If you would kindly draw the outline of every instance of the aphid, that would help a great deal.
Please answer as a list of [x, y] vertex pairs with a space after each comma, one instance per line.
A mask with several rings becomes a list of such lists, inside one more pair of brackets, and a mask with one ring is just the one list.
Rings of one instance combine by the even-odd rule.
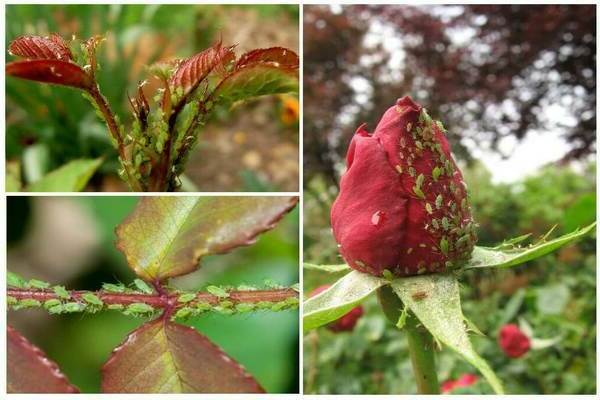
[[132, 303], [127, 306], [127, 311], [134, 313], [142, 313], [140, 314], [150, 313], [154, 311], [153, 307], [145, 303]]
[[212, 307], [209, 303], [205, 302], [200, 302], [195, 305], [197, 312], [201, 313], [209, 310], [213, 308]]
[[253, 303], [237, 303], [235, 307], [236, 311], [240, 312], [241, 313], [252, 311], [255, 307]]
[[179, 296], [178, 299], [177, 299], [179, 303], [188, 303], [195, 299], [196, 298], [196, 294], [194, 293], [184, 293]]
[[271, 306], [271, 310], [274, 311], [279, 311], [285, 308], [287, 304], [285, 303], [287, 302], [284, 301], [275, 303]]
[[298, 283], [294, 283], [296, 284], [293, 284], [290, 288], [299, 293], [300, 291], [300, 284]]
[[7, 304], [9, 305], [13, 305], [17, 304], [18, 300], [15, 297], [11, 296], [7, 296]]
[[146, 294], [152, 294], [153, 290], [147, 283], [142, 280], [138, 278], [133, 281], [133, 283], [138, 290]]
[[439, 247], [440, 245], [440, 249], [444, 255], [447, 255], [449, 247], [448, 241], [445, 236], [440, 240]]
[[206, 289], [209, 293], [220, 298], [226, 298], [230, 296], [230, 294], [224, 289], [220, 287], [212, 285], [211, 285], [206, 288]]
[[50, 299], [46, 301], [45, 301], [43, 305], [45, 309], [49, 310], [51, 308], [58, 305], [62, 305], [61, 304], [60, 300], [56, 299]]
[[299, 304], [299, 299], [295, 297], [291, 297], [285, 300], [285, 301], [288, 307], [293, 308], [297, 307]]
[[59, 314], [63, 312], [64, 310], [64, 306], [61, 304], [60, 304], [50, 307], [47, 309], [50, 314]]
[[382, 272], [383, 277], [388, 280], [392, 280], [393, 279], [393, 275], [390, 270], [386, 269]]
[[110, 304], [106, 307], [110, 310], [122, 310], [126, 307], [124, 305], [120, 304]]
[[41, 289], [46, 289], [51, 286], [50, 285], [49, 283], [35, 279], [30, 279], [28, 283], [29, 283], [29, 286], [34, 288]]
[[65, 303], [63, 306], [63, 310], [61, 311], [69, 313], [82, 311], [85, 307], [83, 304], [75, 302], [68, 302], [70, 303]]
[[272, 303], [267, 301], [261, 301], [256, 303], [256, 308], [261, 309], [267, 309], [271, 307]]
[[103, 306], [103, 301], [98, 297], [92, 293], [83, 293], [81, 296], [84, 301], [90, 304], [99, 306]]
[[69, 293], [64, 286], [54, 286], [53, 289], [54, 293], [60, 298], [64, 299], [68, 299], [70, 298], [70, 294]]
[[438, 194], [437, 198], [436, 196], [435, 204], [437, 209], [440, 209], [442, 205], [443, 199], [442, 195], [440, 194]]
[[424, 299], [428, 296], [427, 292], [423, 291], [416, 291], [418, 292], [413, 292], [411, 295], [412, 299], [416, 301], [420, 301]]
[[413, 189], [414, 194], [421, 199], [425, 199], [425, 196], [423, 192], [419, 186], [414, 186]]
[[242, 284], [242, 285], [237, 286], [237, 290], [240, 291], [250, 291], [257, 290], [254, 286], [246, 285]]
[[426, 203], [425, 207], [428, 214], [432, 214], [433, 212], [433, 211], [432, 207], [430, 203]]
[[416, 182], [415, 182], [417, 187], [421, 188], [424, 181], [424, 177], [425, 178], [423, 174], [419, 174], [417, 178], [416, 177]]
[[180, 309], [175, 313], [174, 318], [179, 318], [183, 319], [187, 318], [192, 315], [193, 311], [191, 308], [188, 307]]
[[102, 285], [102, 289], [108, 292], [119, 293], [125, 292], [126, 288], [123, 284], [117, 284], [105, 283]]
[[18, 303], [19, 308], [28, 308], [37, 307], [41, 306], [41, 302], [37, 300], [31, 299], [21, 299], [23, 300], [19, 300]]
[[7, 273], [7, 285], [12, 287], [21, 288], [26, 288], [28, 287], [28, 283], [22, 278], [16, 274], [13, 273], [9, 271]]

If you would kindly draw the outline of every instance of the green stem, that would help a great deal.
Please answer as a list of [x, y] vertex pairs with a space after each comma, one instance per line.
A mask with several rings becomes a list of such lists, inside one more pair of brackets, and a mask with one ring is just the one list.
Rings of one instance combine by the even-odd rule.
[[[413, 314], [409, 313], [403, 328], [407, 334], [409, 352], [412, 364], [418, 391], [419, 394], [440, 394], [435, 363], [434, 346], [435, 346], [432, 335], [424, 328]], [[378, 290], [378, 297], [384, 313], [390, 322], [396, 326], [405, 306], [389, 286], [384, 286]]]

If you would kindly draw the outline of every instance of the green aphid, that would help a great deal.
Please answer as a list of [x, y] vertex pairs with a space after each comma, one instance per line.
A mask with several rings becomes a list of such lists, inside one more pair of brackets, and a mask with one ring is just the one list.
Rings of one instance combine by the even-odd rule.
[[439, 167], [435, 167], [431, 172], [431, 176], [435, 182], [436, 182], [442, 173], [442, 169]]
[[415, 144], [418, 149], [421, 150], [423, 149], [423, 146], [421, 142], [419, 141], [415, 141]]
[[383, 273], [383, 277], [388, 280], [392, 280], [393, 279], [393, 275], [390, 270], [386, 269], [384, 269], [382, 275]]
[[229, 297], [229, 293], [227, 291], [220, 287], [212, 285], [211, 285], [206, 288], [206, 289], [209, 293], [220, 298], [225, 298]]
[[29, 286], [27, 282], [27, 281], [22, 278], [18, 275], [12, 272], [8, 271], [7, 272], [7, 285], [10, 287], [23, 288], [21, 289], [28, 288]]
[[215, 308], [214, 306], [214, 310], [219, 313], [225, 315], [230, 315], [234, 313], [235, 311], [234, 309], [230, 308], [225, 308], [220, 306], [216, 306]]
[[154, 308], [151, 306], [145, 303], [133, 303], [128, 305], [126, 310], [127, 312], [135, 315], [136, 314], [148, 314], [154, 312]]
[[442, 122], [438, 120], [435, 121], [435, 122], [439, 129], [443, 132], [445, 132], [445, 129]]
[[184, 319], [188, 318], [193, 315], [193, 311], [191, 308], [187, 307], [180, 309], [175, 313], [174, 318]]
[[122, 310], [126, 307], [124, 305], [120, 304], [109, 304], [107, 307], [107, 309], [112, 310]]
[[398, 329], [402, 329], [405, 326], [407, 317], [408, 317], [408, 309], [406, 305], [405, 305], [402, 311], [397, 323], [396, 322], [396, 326]]
[[201, 313], [212, 309], [212, 307], [210, 303], [204, 302], [198, 302], [200, 303], [196, 303], [195, 307], [198, 312]]
[[115, 293], [122, 293], [126, 291], [126, 287], [122, 284], [118, 284], [104, 283], [101, 288], [105, 291]]
[[188, 303], [192, 301], [196, 298], [196, 294], [194, 293], [184, 293], [179, 296], [177, 300], [180, 303]]
[[300, 293], [300, 284], [298, 283], [296, 283], [291, 286], [290, 287], [290, 288], [299, 293]]
[[447, 217], [443, 217], [442, 220], [442, 226], [444, 230], [448, 230], [450, 227], [450, 225]]
[[288, 307], [292, 308], [296, 308], [299, 304], [299, 299], [295, 297], [291, 297], [285, 300], [285, 301]]
[[439, 209], [442, 207], [443, 200], [443, 196], [440, 194], [437, 195], [435, 202], [436, 208]]
[[30, 287], [38, 289], [47, 289], [51, 285], [48, 283], [40, 280], [34, 279], [30, 279], [28, 283]]
[[235, 307], [236, 311], [241, 313], [253, 311], [255, 307], [256, 306], [252, 303], [237, 303]]
[[409, 174], [411, 177], [415, 177], [416, 173], [416, 171], [414, 167], [410, 167], [408, 168]]
[[228, 300], [224, 300], [219, 303], [219, 306], [225, 308], [232, 308], [234, 304], [232, 301]]
[[265, 301], [261, 301], [256, 303], [256, 308], [259, 309], [268, 309], [271, 307], [272, 303], [272, 302]]
[[267, 288], [276, 289], [281, 289], [282, 287], [282, 286], [270, 279], [266, 279], [265, 281], [264, 279], [264, 284]]
[[432, 219], [431, 222], [432, 226], [437, 230], [439, 229], [439, 224], [437, 219]]
[[45, 301], [43, 305], [46, 310], [50, 310], [49, 309], [58, 305], [61, 305], [61, 301], [57, 299], [50, 299], [46, 301]]
[[92, 293], [83, 293], [81, 296], [84, 301], [90, 304], [99, 306], [103, 306], [104, 304], [102, 300], [94, 294]]
[[30, 308], [37, 307], [41, 306], [41, 302], [37, 300], [31, 299], [23, 299], [18, 301], [18, 308]]
[[468, 234], [461, 236], [456, 242], [456, 247], [459, 247], [465, 244], [470, 243], [471, 239], [470, 235]]
[[54, 286], [53, 289], [54, 293], [60, 298], [64, 299], [68, 299], [70, 298], [70, 294], [69, 293], [64, 286]]
[[425, 196], [423, 192], [420, 187], [416, 186], [414, 186], [413, 189], [414, 194], [421, 199], [425, 199]]
[[433, 214], [433, 209], [430, 203], [426, 203], [425, 206], [425, 208], [428, 214]]
[[76, 302], [68, 302], [70, 303], [65, 303], [63, 306], [63, 312], [65, 312], [70, 313], [83, 311], [85, 307], [83, 304]]
[[425, 178], [423, 174], [419, 174], [417, 178], [416, 179], [416, 186], [420, 188], [421, 188]]
[[439, 247], [440, 245], [440, 249], [444, 255], [448, 255], [449, 245], [448, 241], [445, 236], [440, 240]]
[[7, 296], [7, 304], [10, 306], [17, 304], [18, 302], [17, 298], [16, 298], [12, 296]]
[[60, 314], [64, 312], [64, 306], [61, 304], [60, 304], [48, 308], [47, 311], [51, 314]]
[[134, 286], [140, 291], [146, 294], [151, 294], [153, 293], [153, 289], [145, 282], [138, 278], [133, 281]]

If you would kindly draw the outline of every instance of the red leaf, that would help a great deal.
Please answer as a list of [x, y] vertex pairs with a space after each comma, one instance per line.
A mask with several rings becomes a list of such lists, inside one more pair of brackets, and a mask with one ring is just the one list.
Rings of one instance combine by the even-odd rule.
[[65, 61], [45, 59], [41, 60], [28, 60], [12, 62], [6, 65], [6, 74], [20, 78], [30, 80], [47, 83], [56, 84], [85, 89], [91, 87], [93, 83], [90, 77], [77, 65], [73, 63]]
[[57, 365], [46, 357], [42, 351], [31, 343], [12, 327], [7, 326], [7, 389], [8, 393], [79, 393], [78, 389], [69, 383], [65, 376], [61, 373]]
[[187, 59], [180, 63], [175, 72], [170, 79], [169, 83], [174, 87], [183, 87], [185, 95], [191, 92], [208, 76], [208, 74], [219, 65], [224, 65], [234, 59], [233, 47], [222, 47], [220, 42], [211, 47]]
[[48, 37], [34, 36], [23, 36], [16, 39], [9, 44], [9, 52], [14, 55], [30, 59], [50, 59], [67, 61], [72, 60], [72, 55], [68, 46], [62, 38], [58, 34], [53, 34]]
[[276, 63], [278, 67], [296, 69], [299, 67], [299, 59], [297, 54], [291, 50], [281, 47], [274, 47], [270, 48], [253, 50], [242, 55], [236, 64], [236, 70], [247, 65], [262, 62]]
[[236, 362], [229, 357], [218, 347], [194, 329], [159, 318], [143, 325], [129, 335], [125, 342], [114, 350], [112, 355], [102, 368], [102, 391], [106, 393], [260, 393], [265, 392], [256, 381]]

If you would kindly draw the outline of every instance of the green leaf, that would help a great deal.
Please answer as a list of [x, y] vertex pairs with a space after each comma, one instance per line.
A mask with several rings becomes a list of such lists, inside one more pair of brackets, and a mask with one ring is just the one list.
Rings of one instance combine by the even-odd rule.
[[304, 263], [303, 266], [304, 269], [314, 270], [332, 273], [347, 271], [351, 269], [347, 264], [331, 265], [320, 265], [308, 263]]
[[215, 100], [223, 100], [229, 102], [233, 102], [259, 96], [282, 93], [298, 92], [299, 83], [296, 69], [269, 63], [258, 63], [244, 66], [229, 75], [219, 83], [212, 95]]
[[348, 312], [378, 288], [388, 283], [386, 280], [356, 271], [353, 271], [341, 278], [334, 284], [326, 290], [304, 302], [303, 311], [303, 322], [304, 332], [322, 326], [339, 318]]
[[77, 192], [83, 190], [94, 173], [102, 163], [102, 158], [96, 159], [81, 159], [72, 161], [49, 173], [27, 187], [27, 190], [31, 192]]
[[67, 378], [62, 373], [54, 362], [48, 359], [44, 353], [38, 348], [32, 344], [16, 330], [9, 326], [7, 328], [7, 351], [6, 355], [7, 359], [7, 393], [76, 393], [80, 391], [68, 382]]
[[[463, 267], [466, 269], [492, 267], [501, 268], [512, 267], [543, 256], [554, 251], [561, 247], [574, 242], [592, 231], [596, 224], [595, 222], [582, 229], [579, 229], [572, 232], [549, 241], [544, 241], [525, 247], [507, 247], [502, 245], [492, 248], [475, 246], [470, 261]], [[512, 242], [524, 237], [514, 238]]]
[[228, 356], [217, 346], [193, 329], [179, 324], [169, 322], [160, 318], [145, 324], [130, 334], [123, 344], [116, 348], [102, 369], [102, 392], [107, 393], [258, 393], [264, 391], [256, 381], [235, 361]]
[[401, 278], [394, 280], [391, 284], [394, 291], [409, 308], [433, 336], [438, 341], [444, 344], [457, 353], [481, 372], [498, 395], [503, 393], [502, 385], [489, 365], [474, 350], [469, 339], [461, 307], [458, 282], [454, 275], [444, 274], [433, 274], [420, 276]]
[[226, 196], [198, 197], [167, 196], [169, 197], [145, 197], [138, 204], [135, 209], [116, 230], [117, 246], [125, 255], [129, 264], [139, 277], [147, 281], [160, 280], [189, 273], [196, 269], [201, 258], [207, 255], [224, 253], [236, 247], [253, 244], [259, 234], [273, 228], [283, 215], [295, 206], [298, 198], [273, 196], [251, 197]]

